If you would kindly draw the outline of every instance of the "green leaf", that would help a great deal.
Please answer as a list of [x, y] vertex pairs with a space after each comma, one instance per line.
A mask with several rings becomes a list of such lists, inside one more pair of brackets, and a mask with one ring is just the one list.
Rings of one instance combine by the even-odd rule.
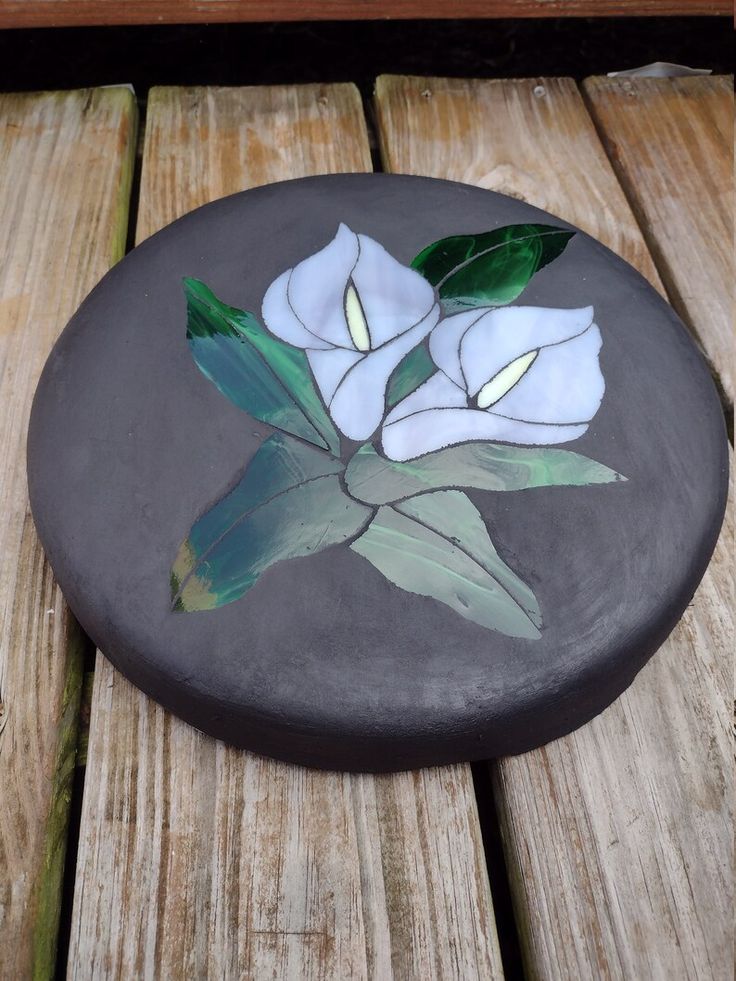
[[305, 353], [274, 338], [259, 324], [254, 315], [223, 304], [205, 284], [187, 277], [183, 282], [187, 304], [187, 337], [195, 362], [206, 377], [237, 406], [257, 419], [329, 450], [335, 455], [339, 455], [339, 438], [315, 389]]
[[480, 514], [466, 495], [458, 491], [438, 491], [401, 504], [381, 507], [368, 527], [349, 547], [369, 561], [391, 582], [404, 590], [440, 601], [468, 620], [510, 636], [531, 639], [539, 639], [542, 620], [538, 604], [531, 589], [503, 562], [492, 543]]
[[544, 486], [578, 486], [627, 480], [623, 476], [602, 464], [574, 452], [562, 449], [545, 447], [524, 447], [486, 442], [476, 442], [446, 448], [404, 463], [394, 462], [378, 454], [371, 444], [364, 444], [352, 458], [345, 472], [345, 482], [350, 493], [359, 500], [375, 505], [379, 505], [401, 500], [439, 488], [459, 487], [498, 491], [512, 491]]
[[438, 241], [424, 249], [412, 262], [412, 266], [437, 288], [446, 313], [457, 312], [467, 308], [504, 305], [516, 299], [537, 271], [558, 257], [563, 251], [574, 232], [549, 225], [535, 224], [508, 225], [479, 235], [452, 236]]
[[331, 545], [345, 541], [358, 533], [371, 516], [372, 511], [347, 496], [342, 489], [339, 476], [342, 466], [340, 462], [286, 435], [274, 434], [263, 443], [236, 486], [196, 522], [179, 550], [171, 574], [172, 606], [177, 611], [197, 611], [216, 608], [237, 600], [252, 587], [264, 571], [278, 561], [316, 553]]
[[389, 378], [386, 391], [386, 407], [391, 408], [425, 382], [437, 369], [430, 356], [426, 338], [412, 349], [399, 363]]

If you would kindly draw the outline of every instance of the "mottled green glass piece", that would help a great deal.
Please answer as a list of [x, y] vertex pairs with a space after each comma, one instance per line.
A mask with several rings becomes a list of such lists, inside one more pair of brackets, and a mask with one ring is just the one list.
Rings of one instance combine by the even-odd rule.
[[338, 478], [343, 465], [330, 456], [286, 435], [274, 434], [264, 442], [236, 486], [196, 522], [180, 548], [172, 570], [171, 583], [173, 608], [182, 611], [196, 611], [216, 608], [237, 600], [254, 585], [261, 573], [278, 561], [316, 553], [327, 547], [353, 537], [370, 518], [372, 511], [345, 495]]
[[546, 486], [578, 486], [627, 480], [623, 476], [602, 464], [574, 452], [562, 449], [543, 447], [522, 447], [484, 442], [477, 442], [446, 448], [405, 463], [393, 462], [380, 455], [370, 443], [362, 446], [349, 463], [345, 473], [346, 486], [353, 496], [370, 504], [379, 505], [401, 500], [436, 489], [454, 487], [474, 488], [493, 491], [511, 491]]
[[428, 349], [428, 342], [424, 340], [410, 351], [402, 360], [389, 378], [386, 391], [386, 405], [390, 409], [415, 390], [437, 371], [437, 367], [433, 362]]
[[334, 455], [339, 455], [339, 439], [314, 386], [305, 353], [269, 335], [252, 314], [223, 304], [209, 288], [199, 281], [188, 278], [183, 281], [187, 303], [187, 337], [195, 362], [203, 373], [232, 402], [255, 418], [331, 451]]
[[479, 235], [452, 236], [438, 241], [425, 248], [412, 262], [412, 267], [424, 275], [437, 289], [446, 314], [474, 307], [503, 305], [511, 302], [519, 296], [535, 273], [560, 255], [574, 233], [554, 226], [537, 224], [508, 225]]
[[516, 638], [539, 639], [542, 622], [540, 610], [532, 591], [501, 559], [491, 541], [480, 514], [464, 493], [450, 490], [431, 493], [401, 504], [381, 507], [370, 525], [350, 547], [369, 561], [391, 582], [408, 592], [430, 597], [447, 605], [461, 616], [482, 626]]

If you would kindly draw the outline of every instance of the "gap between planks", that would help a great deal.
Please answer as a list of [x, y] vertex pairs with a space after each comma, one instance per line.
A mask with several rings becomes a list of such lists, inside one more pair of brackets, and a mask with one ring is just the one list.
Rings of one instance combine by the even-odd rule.
[[[467, 765], [382, 776], [327, 773], [286, 765], [234, 750], [201, 734], [155, 705], [97, 656], [68, 971], [70, 977], [183, 976], [310, 977], [501, 978], [502, 971], [470, 769]], [[353, 85], [243, 89], [155, 89], [150, 93], [138, 223], [138, 240], [202, 203], [249, 186], [318, 172], [371, 170], [361, 99]]]
[[[677, 628], [623, 696], [586, 727], [539, 750], [491, 765], [526, 968], [531, 977], [560, 978], [725, 978], [731, 970], [731, 837], [730, 656], [733, 646], [733, 591], [729, 553], [734, 538], [731, 508], [708, 573]], [[385, 169], [465, 181], [519, 197], [577, 224], [637, 267], [662, 292], [662, 284], [637, 224], [573, 80], [474, 81], [383, 76], [377, 80], [375, 100]], [[693, 311], [693, 325], [704, 337], [711, 326]]]

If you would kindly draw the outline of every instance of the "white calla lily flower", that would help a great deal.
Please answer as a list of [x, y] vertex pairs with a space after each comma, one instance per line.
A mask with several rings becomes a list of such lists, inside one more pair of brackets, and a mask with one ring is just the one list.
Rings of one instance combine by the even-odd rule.
[[600, 330], [593, 322], [593, 307], [568, 310], [519, 306], [467, 311], [445, 319], [434, 330], [429, 341], [431, 357], [440, 370], [393, 409], [386, 418], [382, 432], [383, 451], [391, 459], [402, 462], [450, 445], [479, 440], [487, 440], [529, 445], [561, 444], [582, 436], [601, 403], [605, 387], [599, 364]]
[[290, 344], [305, 350], [313, 375], [334, 422], [347, 437], [354, 440], [368, 439], [378, 427], [385, 413], [385, 392], [389, 377], [403, 357], [435, 327], [440, 313], [433, 288], [421, 275], [393, 258], [378, 242], [341, 224], [334, 239], [326, 247], [280, 275], [267, 290], [262, 305], [263, 320], [271, 333]]

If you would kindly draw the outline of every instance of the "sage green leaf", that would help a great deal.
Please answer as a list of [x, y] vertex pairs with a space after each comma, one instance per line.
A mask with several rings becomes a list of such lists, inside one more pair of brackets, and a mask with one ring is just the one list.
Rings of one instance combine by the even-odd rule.
[[404, 463], [394, 462], [378, 454], [371, 444], [362, 445], [348, 465], [345, 474], [346, 485], [351, 495], [369, 504], [380, 505], [401, 500], [439, 488], [460, 487], [496, 491], [512, 491], [545, 486], [578, 486], [627, 480], [624, 476], [596, 461], [568, 450], [545, 447], [524, 447], [486, 442], [475, 442], [446, 448]]
[[391, 408], [410, 394], [438, 370], [433, 362], [425, 339], [411, 350], [399, 363], [389, 378], [386, 391], [386, 407]]
[[305, 353], [273, 337], [258, 322], [254, 315], [222, 303], [207, 286], [197, 280], [186, 278], [184, 284], [187, 306], [187, 337], [195, 362], [204, 375], [232, 402], [255, 418], [326, 449], [339, 455], [339, 439], [315, 388]]
[[505, 305], [517, 298], [537, 271], [558, 257], [563, 251], [574, 232], [549, 225], [537, 224], [521, 224], [505, 226], [482, 234], [453, 236], [437, 241], [423, 250], [411, 263], [437, 289], [446, 314], [468, 308]]
[[438, 491], [398, 505], [381, 507], [368, 527], [349, 547], [369, 561], [391, 582], [408, 592], [430, 597], [447, 605], [461, 616], [482, 626], [513, 637], [539, 639], [542, 620], [538, 604], [532, 591], [501, 559], [492, 543], [480, 514], [466, 495], [458, 491]]
[[235, 487], [195, 523], [179, 550], [171, 573], [172, 607], [179, 611], [197, 611], [216, 608], [237, 600], [253, 586], [263, 572], [278, 561], [316, 553], [331, 545], [345, 541], [358, 533], [373, 512], [345, 494], [340, 483], [341, 462], [286, 435], [274, 434], [264, 442]]

